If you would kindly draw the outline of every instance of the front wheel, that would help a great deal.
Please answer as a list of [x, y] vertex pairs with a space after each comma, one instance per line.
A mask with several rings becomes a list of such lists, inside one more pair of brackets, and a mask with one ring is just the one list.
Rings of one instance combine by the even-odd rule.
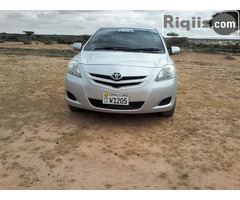
[[162, 116], [167, 117], [172, 117], [174, 114], [175, 112], [176, 102], [176, 100], [172, 109], [166, 112], [162, 112], [162, 114], [161, 112]]

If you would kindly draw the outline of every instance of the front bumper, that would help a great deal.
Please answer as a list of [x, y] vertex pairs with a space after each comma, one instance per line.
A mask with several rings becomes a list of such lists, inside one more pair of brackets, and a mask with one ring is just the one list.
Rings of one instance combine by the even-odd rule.
[[[68, 73], [67, 72], [65, 81], [66, 97], [67, 103], [72, 106], [80, 108], [94, 111], [114, 113], [131, 114], [152, 113], [161, 112], [165, 112], [171, 110], [175, 104], [177, 87], [177, 78], [156, 82], [153, 76], [145, 85], [140, 87], [119, 89], [97, 85], [97, 86], [91, 83], [84, 77], [77, 77]], [[98, 102], [102, 102], [103, 92], [114, 93], [120, 93], [129, 95], [129, 102], [144, 102], [140, 108], [135, 109], [131, 107], [131, 109], [118, 107], [113, 107], [105, 108], [99, 107], [99, 104], [93, 104], [92, 99]], [[171, 97], [171, 101], [163, 105], [159, 105], [163, 100], [170, 97]], [[75, 101], [67, 95], [67, 91], [75, 96]]]

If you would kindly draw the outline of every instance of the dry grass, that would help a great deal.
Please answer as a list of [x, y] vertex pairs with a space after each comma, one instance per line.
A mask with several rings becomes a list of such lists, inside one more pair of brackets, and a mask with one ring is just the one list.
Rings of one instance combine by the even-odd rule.
[[57, 50], [62, 49], [72, 49], [71, 45], [65, 44], [59, 44], [45, 45], [44, 43], [38, 42], [33, 41], [32, 44], [27, 45], [22, 42], [10, 42], [0, 43], [0, 47], [9, 48], [17, 48], [30, 49], [28, 48], [35, 49], [59, 49]]
[[240, 189], [240, 134], [240, 94], [240, 57], [235, 55], [235, 60], [227, 60], [224, 55], [213, 55], [185, 52], [172, 57], [177, 65], [178, 77], [178, 102], [175, 117], [167, 119], [154, 114], [144, 115], [119, 115], [82, 111], [78, 113], [71, 113], [67, 108], [64, 97], [64, 79], [67, 62], [64, 58], [55, 58], [28, 56], [11, 56], [1, 55], [0, 93], [0, 150], [1, 154], [0, 159], [0, 189]]

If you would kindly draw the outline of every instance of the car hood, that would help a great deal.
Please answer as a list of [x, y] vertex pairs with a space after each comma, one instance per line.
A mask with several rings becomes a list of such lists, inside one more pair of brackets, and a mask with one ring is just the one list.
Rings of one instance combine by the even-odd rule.
[[159, 54], [143, 53], [123, 52], [113, 51], [115, 52], [105, 51], [82, 51], [82, 52], [73, 58], [73, 59], [78, 61], [80, 63], [86, 65], [114, 65], [129, 66], [133, 67], [154, 68], [160, 68], [164, 65], [168, 63], [169, 63], [169, 58], [168, 54]]

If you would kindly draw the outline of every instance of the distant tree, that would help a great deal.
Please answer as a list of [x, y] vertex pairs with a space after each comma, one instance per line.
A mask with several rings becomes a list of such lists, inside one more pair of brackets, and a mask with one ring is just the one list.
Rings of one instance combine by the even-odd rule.
[[170, 33], [165, 34], [168, 36], [178, 36], [180, 35], [174, 32], [170, 32]]
[[2, 32], [1, 34], [0, 32], [0, 43], [4, 43], [6, 38], [7, 38], [7, 34], [8, 35], [6, 32]]
[[169, 38], [165, 38], [165, 41], [168, 49], [170, 49], [171, 46], [178, 46], [182, 47], [184, 46], [188, 46], [188, 38], [184, 37], [179, 37], [179, 34], [178, 34], [174, 32], [169, 32], [171, 33], [167, 33], [167, 36], [172, 36]]
[[30, 37], [35, 33], [33, 31], [22, 31], [29, 37]]
[[6, 37], [7, 35], [7, 33], [6, 32], [2, 32], [0, 33], [1, 37]]
[[23, 31], [26, 35], [27, 38], [22, 40], [23, 43], [26, 44], [31, 44], [32, 42], [32, 37], [34, 33], [33, 31]]

